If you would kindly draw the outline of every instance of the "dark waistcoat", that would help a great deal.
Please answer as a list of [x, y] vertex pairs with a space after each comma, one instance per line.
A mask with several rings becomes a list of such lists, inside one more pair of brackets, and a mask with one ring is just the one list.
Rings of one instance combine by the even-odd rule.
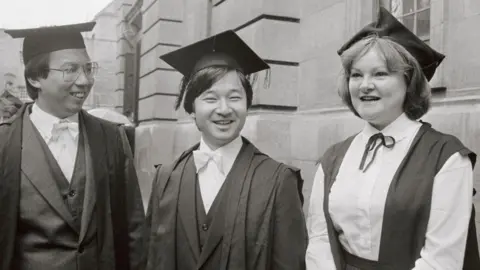
[[[209, 240], [209, 236], [213, 223], [222, 224], [225, 217], [226, 195], [228, 192], [229, 184], [232, 180], [232, 177], [227, 177], [225, 181], [214, 200], [208, 213], [206, 213], [201, 194], [197, 174], [192, 175], [190, 170], [194, 167], [192, 155], [187, 162], [187, 166], [191, 169], [187, 169], [186, 177], [182, 179], [182, 185], [179, 198], [179, 204], [186, 205], [190, 205], [190, 209], [195, 209], [195, 225], [188, 228], [183, 227], [177, 230], [177, 243], [182, 243], [179, 241], [186, 241], [185, 234], [197, 234], [198, 246], [192, 247], [195, 249], [192, 254], [199, 255], [187, 259], [186, 256], [177, 256], [177, 270], [208, 269], [220, 269], [221, 252], [213, 251], [200, 268], [199, 265], [199, 259], [203, 252], [205, 246]], [[187, 254], [184, 249], [189, 245], [177, 245], [177, 254]], [[216, 245], [221, 246], [221, 241]]]
[[[213, 203], [210, 208], [208, 214], [206, 212], [201, 195], [198, 179], [198, 176], [195, 186], [196, 186], [196, 205], [197, 227], [199, 238], [200, 252], [204, 251], [203, 250], [203, 246], [207, 243], [213, 222], [223, 221], [225, 217], [225, 206], [227, 205], [226, 198], [232, 177], [227, 178], [215, 198]], [[207, 260], [207, 265], [209, 265], [211, 269], [220, 268], [221, 252], [214, 252], [212, 256]], [[221, 245], [221, 241], [220, 243], [217, 245]]]
[[[16, 269], [20, 270], [25, 269], [80, 270], [96, 270], [97, 260], [96, 222], [92, 222], [80, 244], [81, 231], [88, 228], [82, 228], [82, 218], [85, 193], [86, 177], [86, 160], [83, 134], [79, 133], [79, 144], [72, 178], [70, 184], [66, 179], [44, 140], [30, 121], [26, 119], [24, 123], [24, 141], [27, 147], [35, 147], [42, 159], [32, 164], [29, 159], [22, 159], [22, 167], [34, 167], [35, 172], [39, 174], [41, 178], [32, 179], [22, 172], [20, 192], [20, 205], [14, 264]], [[37, 189], [37, 185], [48, 186], [47, 193], [40, 193]], [[64, 210], [61, 214], [56, 207]]]
[[[405, 270], [413, 268], [416, 260], [420, 257], [420, 252], [424, 245], [430, 212], [433, 185], [435, 176], [451, 155], [458, 152], [462, 155], [468, 156], [474, 165], [477, 156], [465, 147], [458, 139], [450, 135], [443, 134], [431, 128], [428, 124], [424, 123], [415, 137], [409, 150], [396, 172], [389, 188], [385, 206], [381, 237], [379, 258], [372, 269], [365, 266], [359, 267], [365, 270], [381, 270], [392, 269]], [[322, 158], [321, 164], [325, 174], [325, 194], [329, 194], [343, 159], [354, 137], [350, 137], [346, 140], [331, 147]], [[338, 233], [334, 228], [329, 212], [329, 195], [324, 197], [324, 209], [331, 248], [337, 269], [345, 269], [345, 253], [338, 239]], [[472, 212], [467, 243], [467, 250], [465, 258], [464, 269], [480, 269], [480, 264], [474, 222], [474, 208]]]

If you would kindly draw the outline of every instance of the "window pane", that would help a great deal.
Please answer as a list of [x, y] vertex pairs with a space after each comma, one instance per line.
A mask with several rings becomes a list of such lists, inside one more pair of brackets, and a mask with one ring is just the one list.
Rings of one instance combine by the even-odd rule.
[[430, 2], [432, 1], [428, 0], [417, 0], [417, 10], [423, 9], [429, 7], [430, 7]]
[[430, 31], [430, 9], [425, 9], [427, 10], [422, 11], [417, 14], [417, 31], [416, 33], [419, 37], [428, 36]]
[[411, 13], [414, 12], [415, 8], [414, 10], [414, 0], [403, 0], [403, 14]]
[[390, 5], [391, 3], [391, 7], [390, 11], [394, 16], [398, 18], [399, 17], [403, 15], [402, 6], [402, 0], [391, 0]]
[[403, 17], [403, 24], [411, 31], [415, 33], [414, 28], [414, 14], [410, 15]]

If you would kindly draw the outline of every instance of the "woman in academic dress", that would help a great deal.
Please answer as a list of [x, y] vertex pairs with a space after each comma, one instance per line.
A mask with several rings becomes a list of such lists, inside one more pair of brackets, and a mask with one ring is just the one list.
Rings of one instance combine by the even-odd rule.
[[339, 50], [344, 70], [343, 86], [339, 90], [340, 95], [350, 110], [365, 121], [365, 126], [359, 133], [329, 148], [322, 158], [314, 180], [307, 222], [309, 241], [306, 258], [308, 270], [333, 269], [414, 269], [418, 270], [437, 269], [480, 269], [472, 206], [473, 171], [476, 155], [468, 149], [454, 136], [438, 132], [428, 124], [417, 120], [428, 111], [430, 104], [430, 89], [428, 83], [444, 56], [431, 48], [407, 29], [382, 7], [376, 22], [365, 27]]

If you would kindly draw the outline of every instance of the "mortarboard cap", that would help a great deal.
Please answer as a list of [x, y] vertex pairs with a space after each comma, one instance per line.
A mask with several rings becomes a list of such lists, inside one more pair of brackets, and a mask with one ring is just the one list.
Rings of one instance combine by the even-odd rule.
[[81, 32], [87, 32], [92, 30], [96, 23], [94, 22], [88, 22], [86, 23], [45, 27], [26, 29], [8, 29], [4, 31], [13, 38], [24, 38], [23, 45], [23, 60], [26, 65], [32, 58], [41, 54], [66, 49], [85, 49], [85, 44]]
[[269, 69], [269, 65], [265, 62], [232, 30], [229, 30], [200, 41], [161, 56], [160, 58], [184, 75], [188, 76], [204, 68], [212, 66], [229, 66], [240, 70], [246, 75], [248, 75], [262, 70]]
[[338, 54], [340, 55], [358, 41], [370, 35], [376, 35], [380, 37], [388, 37], [405, 48], [419, 63], [425, 76], [429, 81], [433, 76], [436, 69], [441, 63], [445, 56], [431, 48], [431, 47], [420, 39], [399, 21], [389, 12], [381, 6], [376, 21], [366, 26], [356, 34], [345, 44], [338, 50]]

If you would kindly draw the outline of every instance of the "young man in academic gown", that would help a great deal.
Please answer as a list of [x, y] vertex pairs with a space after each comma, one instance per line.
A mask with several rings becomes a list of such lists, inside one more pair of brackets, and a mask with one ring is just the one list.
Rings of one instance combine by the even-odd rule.
[[24, 37], [23, 54], [28, 95], [35, 101], [24, 106], [11, 118], [0, 126], [0, 270], [48, 270], [99, 270], [138, 269], [143, 242], [144, 212], [137, 180], [127, 147], [116, 124], [91, 116], [81, 108], [92, 87], [97, 64], [91, 61], [87, 53], [81, 32], [90, 30], [94, 27], [93, 23], [22, 30], [6, 30], [13, 38]]
[[148, 261], [146, 270], [165, 270], [220, 269], [243, 270], [296, 270], [305, 269], [304, 257], [307, 243], [306, 227], [302, 211], [301, 178], [298, 170], [276, 161], [256, 148], [251, 142], [239, 135], [245, 123], [248, 108], [252, 101], [252, 87], [246, 76], [255, 72], [270, 68], [232, 31], [227, 31], [160, 57], [184, 75], [178, 107], [183, 99], [184, 108], [194, 119], [202, 136], [200, 143], [187, 150], [172, 165], [165, 165], [160, 168], [155, 179], [147, 219], [149, 229]]

